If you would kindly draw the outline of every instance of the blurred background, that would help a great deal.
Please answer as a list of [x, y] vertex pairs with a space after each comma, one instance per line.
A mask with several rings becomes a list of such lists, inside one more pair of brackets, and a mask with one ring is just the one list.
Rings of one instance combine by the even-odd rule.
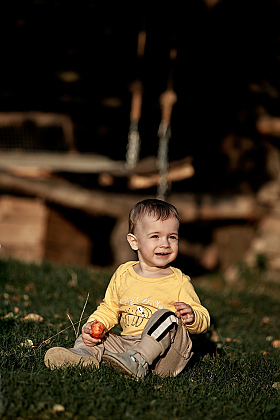
[[[143, 1], [138, 3], [87, 0], [81, 1], [22, 0], [8, 2], [6, 11], [1, 13], [0, 123], [0, 258], [9, 256], [39, 262], [44, 259], [63, 264], [114, 266], [134, 257], [125, 241], [128, 210], [140, 199], [157, 196], [159, 180], [156, 159], [159, 148], [158, 130], [163, 114], [160, 97], [167, 90], [176, 94], [169, 123], [169, 142], [166, 151], [170, 173], [164, 198], [177, 206], [182, 216], [180, 253], [177, 265], [192, 276], [219, 269], [230, 278], [235, 264], [242, 260], [251, 265], [265, 265], [277, 279], [280, 268], [279, 157], [280, 126], [279, 103], [280, 86], [279, 69], [280, 57], [279, 0], [194, 0], [184, 3], [175, 0], [169, 4]], [[137, 123], [141, 140], [138, 165], [129, 171], [125, 168], [130, 126], [134, 81], [140, 81], [141, 110]], [[139, 33], [144, 35], [144, 41], [139, 51]]]

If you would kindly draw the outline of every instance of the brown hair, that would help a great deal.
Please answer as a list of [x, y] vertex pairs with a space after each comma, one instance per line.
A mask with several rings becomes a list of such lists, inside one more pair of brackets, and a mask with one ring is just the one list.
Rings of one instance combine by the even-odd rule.
[[159, 220], [165, 220], [171, 217], [175, 218], [180, 222], [179, 214], [176, 208], [171, 204], [161, 200], [155, 199], [146, 199], [134, 205], [129, 214], [129, 233], [134, 234], [136, 225], [138, 221], [146, 215], [153, 215]]

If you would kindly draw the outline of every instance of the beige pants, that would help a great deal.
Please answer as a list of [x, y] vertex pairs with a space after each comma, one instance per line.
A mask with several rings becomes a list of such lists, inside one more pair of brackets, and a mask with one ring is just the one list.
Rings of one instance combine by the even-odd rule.
[[77, 354], [94, 356], [100, 363], [103, 354], [110, 353], [122, 353], [130, 349], [134, 349], [144, 355], [153, 372], [162, 376], [176, 376], [185, 368], [193, 353], [191, 352], [192, 344], [188, 331], [180, 319], [176, 318], [173, 312], [162, 309], [154, 313], [146, 325], [141, 335], [118, 336], [111, 333], [107, 333], [101, 343], [93, 347], [86, 346], [83, 341], [81, 334], [77, 339], [75, 343], [74, 348], [70, 350]]

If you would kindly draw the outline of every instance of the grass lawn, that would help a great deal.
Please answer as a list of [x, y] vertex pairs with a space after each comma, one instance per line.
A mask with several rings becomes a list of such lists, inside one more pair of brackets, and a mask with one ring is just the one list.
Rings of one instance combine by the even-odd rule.
[[[238, 288], [226, 286], [218, 274], [207, 278], [194, 280], [194, 284], [203, 304], [209, 309], [212, 320], [211, 330], [204, 336], [194, 336], [195, 356], [186, 370], [176, 378], [162, 378], [152, 375], [140, 382], [125, 378], [104, 365], [98, 370], [89, 367], [82, 369], [78, 367], [51, 371], [44, 366], [43, 359], [46, 350], [53, 346], [70, 347], [75, 339], [75, 333], [67, 314], [75, 324], [79, 320], [89, 292], [89, 298], [83, 315], [84, 319], [94, 310], [103, 294], [112, 273], [101, 270], [85, 270], [74, 268], [54, 266], [47, 263], [41, 265], [25, 264], [12, 260], [0, 261], [0, 419], [85, 419], [136, 420], [145, 419], [154, 420], [173, 419], [280, 419], [280, 349], [277, 345], [280, 338], [280, 284], [261, 281], [257, 274], [244, 271]], [[30, 313], [40, 314], [41, 320], [23, 320]], [[43, 342], [53, 336], [50, 342]]]

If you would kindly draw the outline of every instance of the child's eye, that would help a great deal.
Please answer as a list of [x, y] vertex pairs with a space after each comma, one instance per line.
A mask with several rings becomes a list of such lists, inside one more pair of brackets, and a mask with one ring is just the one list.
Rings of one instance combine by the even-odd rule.
[[170, 237], [171, 240], [178, 240], [178, 238], [176, 236], [172, 235]]
[[151, 238], [158, 238], [158, 235], [152, 235]]

